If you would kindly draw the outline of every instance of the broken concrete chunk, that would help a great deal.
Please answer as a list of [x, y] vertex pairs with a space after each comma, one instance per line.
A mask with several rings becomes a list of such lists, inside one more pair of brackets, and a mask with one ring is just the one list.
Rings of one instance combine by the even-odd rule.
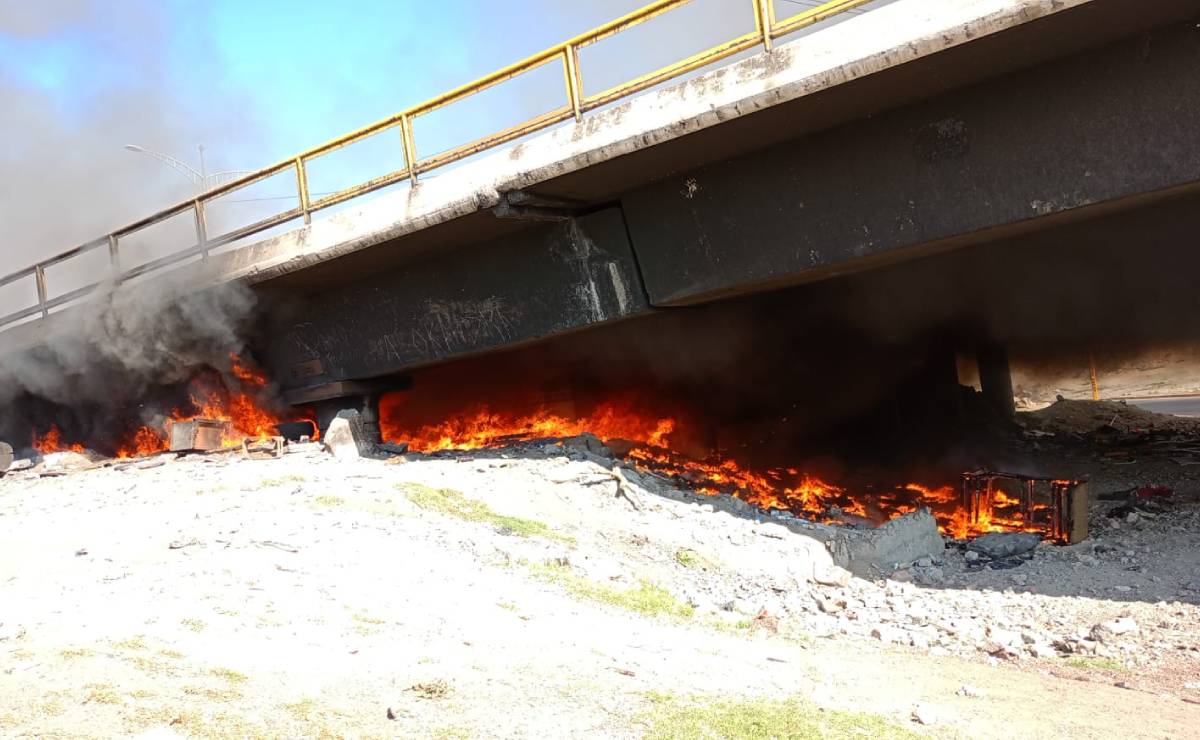
[[1090, 635], [1091, 639], [1097, 642], [1104, 643], [1110, 642], [1115, 637], [1131, 634], [1137, 634], [1140, 630], [1139, 626], [1133, 618], [1127, 617], [1119, 617], [1114, 619], [1096, 624], [1092, 629]]
[[938, 531], [936, 520], [929, 510], [921, 509], [892, 520], [875, 529], [869, 530], [846, 529], [832, 532], [827, 544], [835, 563], [857, 575], [864, 576], [891, 571], [897, 563], [910, 563], [926, 556], [939, 560], [944, 550], [944, 542]]
[[13, 448], [8, 444], [0, 441], [0, 474], [4, 473], [11, 465], [13, 461]]
[[612, 458], [614, 453], [598, 438], [592, 434], [585, 432], [577, 436], [563, 439], [563, 445], [585, 451], [602, 458]]
[[103, 458], [90, 450], [83, 453], [71, 451], [46, 453], [37, 467], [37, 472], [44, 474], [62, 474], [87, 470], [96, 466]]
[[339, 459], [354, 459], [370, 455], [374, 445], [367, 437], [361, 416], [356, 410], [344, 410], [339, 412], [330, 424], [324, 438], [325, 447], [333, 456]]
[[1042, 538], [1041, 534], [1026, 532], [995, 532], [983, 535], [969, 542], [967, 546], [968, 550], [976, 552], [993, 559], [1000, 559], [1019, 555], [1032, 550], [1038, 545]]

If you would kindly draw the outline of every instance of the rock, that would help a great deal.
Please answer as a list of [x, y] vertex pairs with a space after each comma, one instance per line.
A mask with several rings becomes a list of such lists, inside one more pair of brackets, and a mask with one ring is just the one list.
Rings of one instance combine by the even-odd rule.
[[1016, 556], [1033, 550], [1041, 540], [1041, 535], [1036, 533], [1020, 532], [995, 532], [980, 536], [968, 543], [967, 547], [969, 551], [973, 551], [992, 559], [1001, 559]]
[[1200, 579], [1194, 579], [1183, 585], [1183, 588], [1187, 590], [1196, 592], [1200, 592]]
[[906, 633], [899, 628], [888, 625], [878, 625], [871, 630], [871, 636], [887, 644], [897, 644], [906, 645], [909, 641]]
[[1115, 637], [1138, 634], [1140, 630], [1139, 626], [1135, 620], [1129, 617], [1120, 617], [1115, 619], [1099, 623], [1093, 626], [1090, 635], [1093, 640], [1100, 643], [1110, 642]]
[[964, 559], [969, 563], [974, 563], [979, 561], [980, 557], [979, 553], [974, 551], [969, 550], [964, 553]]
[[926, 585], [934, 586], [943, 584], [945, 580], [945, 575], [943, 569], [936, 566], [922, 569], [917, 575], [917, 582]]
[[323, 438], [326, 449], [336, 458], [346, 460], [355, 459], [371, 454], [373, 444], [367, 439], [360, 414], [354, 410], [344, 410], [339, 412], [330, 424]]
[[987, 695], [980, 688], [965, 684], [956, 691], [956, 695], [978, 699], [983, 698]]
[[1131, 512], [1126, 515], [1125, 519], [1126, 523], [1133, 524], [1138, 522], [1139, 516], [1137, 512]]
[[933, 564], [933, 559], [927, 556], [918, 559], [914, 564], [918, 567], [923, 568], [930, 568]]
[[0, 474], [3, 474], [11, 465], [14, 459], [13, 452], [13, 448], [8, 444], [0, 441]]
[[814, 569], [812, 580], [816, 583], [821, 585], [837, 587], [843, 587], [849, 584], [852, 578], [852, 574], [847, 570], [836, 565], [831, 564], [824, 568]]
[[1053, 658], [1057, 657], [1057, 651], [1050, 645], [1046, 643], [1035, 643], [1027, 648], [1033, 657], [1038, 658]]
[[1019, 648], [1023, 646], [1023, 640], [1019, 634], [990, 625], [987, 630], [987, 637], [983, 643], [983, 649], [990, 654], [997, 655], [1016, 656]]
[[913, 720], [922, 725], [933, 725], [938, 723], [939, 719], [938, 713], [931, 707], [925, 704], [919, 704], [914, 707], [912, 714]]
[[900, 569], [895, 571], [889, 576], [889, 580], [896, 582], [905, 583], [911, 582], [913, 578], [912, 574], [907, 570]]
[[572, 447], [589, 452], [594, 455], [604, 458], [613, 458], [613, 452], [598, 438], [592, 434], [585, 432], [577, 436], [564, 439], [563, 444], [568, 447]]
[[818, 608], [822, 613], [829, 614], [837, 614], [843, 610], [843, 605], [834, 599], [824, 596], [820, 594], [814, 593], [813, 596]]
[[921, 509], [892, 520], [874, 529], [868, 530], [840, 529], [830, 532], [827, 544], [835, 563], [857, 575], [866, 577], [876, 573], [889, 572], [896, 563], [910, 563], [927, 556], [940, 556], [944, 549], [944, 542], [937, 529], [937, 522], [928, 509]]
[[93, 468], [101, 458], [95, 453], [89, 451], [84, 453], [66, 451], [45, 454], [35, 472], [54, 473], [64, 473], [84, 471]]

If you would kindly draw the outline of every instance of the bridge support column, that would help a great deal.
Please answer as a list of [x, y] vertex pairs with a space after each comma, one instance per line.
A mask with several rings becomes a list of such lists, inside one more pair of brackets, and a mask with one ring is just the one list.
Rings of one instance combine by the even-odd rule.
[[979, 348], [976, 353], [982, 394], [986, 402], [998, 413], [1006, 417], [1015, 416], [1015, 405], [1009, 360], [1006, 349], [997, 345], [986, 345]]

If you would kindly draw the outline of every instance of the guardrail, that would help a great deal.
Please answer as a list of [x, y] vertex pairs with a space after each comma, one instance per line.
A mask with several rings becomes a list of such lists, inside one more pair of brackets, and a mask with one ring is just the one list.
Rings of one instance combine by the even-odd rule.
[[[0, 278], [0, 288], [31, 276], [36, 283], [37, 303], [0, 318], [0, 328], [35, 315], [48, 316], [50, 311], [87, 295], [105, 282], [126, 280], [196, 256], [206, 260], [213, 249], [298, 218], [309, 224], [313, 213], [407, 179], [416, 184], [419, 175], [573, 118], [578, 121], [584, 113], [760, 45], [769, 51], [775, 40], [873, 0], [831, 0], [781, 20], [776, 18], [774, 0], [745, 0], [753, 10], [755, 30], [601, 92], [586, 94], [579, 50], [688, 4], [693, 0], [658, 0], [624, 16], [437, 97], [301, 153], [217, 187], [20, 271]], [[416, 119], [554, 61], [562, 65], [567, 100], [561, 106], [509, 128], [424, 159], [417, 158], [413, 123]], [[314, 200], [310, 199], [307, 164], [313, 160], [392, 128], [398, 129], [405, 167]], [[218, 198], [290, 170], [294, 172], [299, 206], [218, 235], [209, 235], [205, 206]], [[196, 244], [124, 271], [121, 266], [120, 239], [190, 211], [194, 216]], [[46, 270], [69, 259], [107, 247], [112, 276], [51, 299], [48, 292]]]

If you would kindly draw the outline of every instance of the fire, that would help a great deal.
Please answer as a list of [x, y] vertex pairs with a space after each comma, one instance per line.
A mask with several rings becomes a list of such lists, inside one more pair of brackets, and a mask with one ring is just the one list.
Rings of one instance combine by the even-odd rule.
[[31, 447], [40, 453], [45, 454], [67, 451], [81, 453], [85, 452], [85, 447], [77, 443], [64, 446], [61, 441], [61, 433], [57, 425], [52, 424], [44, 435], [40, 436], [35, 428], [32, 433]]
[[971, 521], [957, 485], [930, 486], [912, 481], [880, 490], [854, 491], [791, 467], [754, 469], [730, 457], [714, 456], [699, 460], [681, 453], [676, 437], [685, 430], [676, 418], [643, 412], [629, 399], [612, 400], [599, 404], [593, 412], [572, 417], [541, 407], [526, 413], [499, 413], [483, 405], [435, 423], [413, 423], [404, 393], [386, 395], [381, 404], [381, 428], [385, 441], [406, 442], [411, 450], [426, 453], [455, 449], [464, 450], [502, 446], [539, 439], [560, 439], [590, 433], [620, 450], [630, 447], [624, 457], [643, 470], [680, 481], [696, 492], [712, 495], [727, 493], [766, 510], [785, 510], [824, 523], [877, 525], [923, 507], [931, 510], [944, 534], [962, 539], [991, 531], [1036, 530], [1017, 515], [1003, 513], [1020, 502], [998, 490], [991, 504]]
[[389, 394], [383, 402], [381, 412], [382, 433], [385, 439], [404, 439], [413, 451], [432, 452], [449, 449], [476, 449], [509, 442], [570, 437], [587, 432], [605, 440], [621, 439], [657, 448], [667, 447], [666, 439], [676, 429], [673, 419], [645, 417], [634, 412], [629, 403], [609, 402], [600, 405], [592, 415], [572, 420], [544, 409], [522, 415], [493, 413], [485, 405], [471, 413], [435, 424], [421, 426], [415, 429], [407, 429], [395, 419], [404, 396]]
[[[189, 391], [189, 408], [172, 410], [160, 427], [141, 426], [120, 445], [117, 454], [118, 459], [150, 455], [167, 450], [171, 424], [198, 418], [229, 422], [233, 431], [222, 441], [225, 447], [237, 447], [247, 438], [260, 440], [277, 434], [276, 426], [285, 419], [282, 415], [272, 410], [266, 405], [263, 390], [269, 382], [265, 373], [251, 366], [236, 354], [230, 354], [229, 374], [225, 376], [212, 372], [202, 372], [191, 380]], [[306, 411], [296, 420], [312, 422], [314, 432], [313, 439], [319, 439], [318, 426], [311, 412]]]
[[122, 446], [117, 452], [116, 457], [123, 459], [153, 455], [166, 449], [166, 441], [162, 435], [150, 426], [140, 426], [127, 444]]

